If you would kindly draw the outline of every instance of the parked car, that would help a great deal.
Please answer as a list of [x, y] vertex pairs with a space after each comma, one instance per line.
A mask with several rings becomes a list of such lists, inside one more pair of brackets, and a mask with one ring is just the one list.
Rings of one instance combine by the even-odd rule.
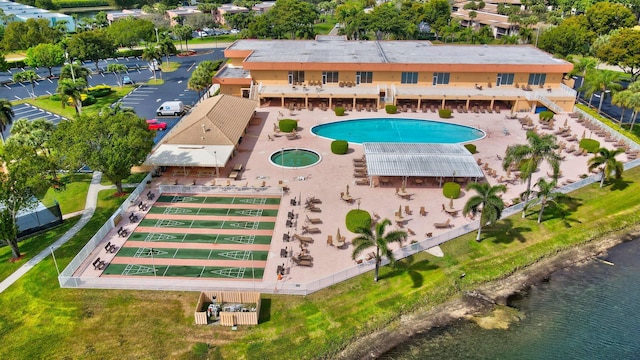
[[123, 77], [122, 81], [124, 85], [132, 84], [136, 84], [135, 83], [129, 76], [123, 76]]
[[163, 131], [167, 129], [167, 123], [157, 121], [157, 119], [148, 119], [146, 121], [148, 125], [148, 129], [151, 130], [158, 130]]

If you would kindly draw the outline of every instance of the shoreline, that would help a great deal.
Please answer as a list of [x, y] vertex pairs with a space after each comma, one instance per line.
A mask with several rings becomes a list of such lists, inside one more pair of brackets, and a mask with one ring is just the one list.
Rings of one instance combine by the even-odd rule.
[[435, 328], [454, 324], [458, 320], [474, 315], [487, 314], [497, 306], [507, 305], [508, 298], [516, 293], [541, 282], [556, 271], [569, 267], [580, 266], [586, 262], [614, 247], [625, 242], [632, 241], [640, 236], [640, 223], [627, 229], [609, 234], [605, 237], [571, 248], [559, 252], [552, 256], [543, 259], [504, 278], [480, 285], [476, 289], [459, 294], [456, 298], [432, 307], [423, 307], [409, 314], [403, 316], [383, 329], [359, 338], [338, 354], [335, 359], [347, 360], [368, 359], [376, 359], [395, 348], [411, 340], [414, 336], [428, 332]]

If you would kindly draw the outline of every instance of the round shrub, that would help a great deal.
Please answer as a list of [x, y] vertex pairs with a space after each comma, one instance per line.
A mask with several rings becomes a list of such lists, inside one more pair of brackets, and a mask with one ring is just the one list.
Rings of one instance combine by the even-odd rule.
[[51, 95], [49, 99], [53, 101], [60, 101], [61, 99], [60, 95], [58, 94], [55, 94]]
[[584, 149], [588, 152], [591, 153], [596, 153], [600, 147], [600, 142], [596, 140], [592, 139], [588, 139], [584, 138], [586, 139], [581, 139], [579, 143], [579, 148]]
[[371, 216], [368, 211], [355, 209], [348, 212], [346, 216], [346, 228], [350, 231], [355, 233], [357, 229], [362, 228], [371, 228]]
[[297, 128], [298, 121], [293, 119], [283, 119], [279, 121], [279, 127], [280, 131], [288, 133], [298, 129]]
[[460, 195], [461, 190], [461, 186], [458, 184], [454, 182], [445, 182], [443, 186], [443, 195], [448, 199], [457, 199]]
[[539, 119], [542, 121], [549, 121], [553, 119], [554, 115], [555, 114], [551, 111], [543, 111], [539, 113]]
[[336, 107], [334, 111], [336, 116], [344, 116], [345, 112], [345, 108], [343, 107]]
[[396, 105], [388, 104], [389, 105], [385, 105], [385, 110], [387, 114], [396, 114], [397, 112], [397, 107]]
[[438, 112], [440, 118], [451, 118], [452, 111], [450, 110], [452, 109], [439, 109]]
[[477, 151], [476, 145], [472, 144], [465, 144], [464, 146], [471, 154], [475, 154]]
[[331, 152], [334, 154], [342, 155], [347, 153], [348, 149], [348, 142], [344, 140], [333, 140], [331, 144]]
[[96, 98], [92, 95], [87, 95], [82, 101], [82, 105], [85, 106], [87, 106], [95, 104], [97, 102]]

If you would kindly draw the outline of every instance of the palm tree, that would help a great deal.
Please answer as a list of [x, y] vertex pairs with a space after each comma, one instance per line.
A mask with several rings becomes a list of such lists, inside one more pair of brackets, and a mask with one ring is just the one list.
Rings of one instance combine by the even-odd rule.
[[63, 79], [58, 81], [58, 87], [56, 91], [61, 97], [63, 109], [69, 100], [72, 100], [76, 111], [76, 115], [80, 115], [82, 108], [82, 94], [86, 87], [87, 86], [85, 81], [81, 79], [76, 79], [76, 81], [69, 79]]
[[39, 76], [35, 71], [31, 70], [25, 70], [27, 71], [18, 72], [13, 74], [13, 81], [16, 82], [29, 82], [32, 90], [30, 94], [32, 98], [35, 98], [35, 84], [37, 79], [38, 81], [39, 77]]
[[615, 92], [623, 88], [620, 83], [623, 74], [617, 72], [605, 70], [591, 70], [587, 71], [583, 85], [581, 89], [585, 91], [585, 95], [590, 96], [589, 106], [591, 106], [591, 101], [594, 94], [599, 92], [600, 96], [600, 100], [597, 112], [600, 114], [604, 98], [608, 92]]
[[558, 146], [555, 135], [551, 134], [540, 135], [530, 130], [527, 134], [528, 144], [524, 144], [512, 145], [507, 148], [505, 156], [503, 160], [503, 169], [505, 170], [514, 165], [519, 167], [522, 179], [526, 179], [527, 185], [524, 195], [524, 204], [522, 216], [524, 219], [525, 215], [526, 203], [530, 197], [532, 178], [533, 174], [544, 159], [552, 168], [555, 178], [559, 172], [560, 163], [561, 159], [556, 150]]
[[0, 99], [0, 136], [4, 144], [5, 139], [4, 136], [4, 132], [8, 126], [8, 125], [12, 124], [14, 116], [15, 116], [14, 112], [12, 108], [11, 102], [6, 99]]
[[352, 241], [354, 248], [352, 255], [352, 259], [355, 259], [368, 248], [372, 247], [376, 247], [375, 256], [375, 266], [374, 281], [378, 281], [379, 266], [381, 265], [382, 256], [386, 256], [392, 265], [395, 264], [395, 259], [392, 252], [389, 248], [388, 245], [395, 242], [400, 243], [407, 238], [407, 233], [400, 230], [391, 231], [385, 234], [386, 227], [392, 223], [389, 219], [385, 219], [375, 225], [375, 233], [370, 227], [363, 227], [356, 230], [356, 233], [361, 234]]
[[624, 149], [620, 149], [610, 150], [604, 147], [597, 150], [593, 158], [589, 159], [588, 166], [589, 171], [597, 168], [603, 165], [600, 183], [600, 188], [603, 187], [605, 179], [615, 176], [616, 179], [620, 179], [624, 170], [623, 163], [617, 160], [616, 156], [624, 152]]
[[477, 195], [470, 197], [464, 206], [463, 213], [466, 217], [469, 213], [474, 216], [480, 211], [480, 222], [477, 234], [476, 241], [480, 242], [481, 233], [483, 225], [489, 225], [493, 224], [499, 219], [504, 208], [504, 203], [498, 194], [506, 192], [506, 185], [498, 185], [492, 186], [488, 183], [479, 183], [475, 182], [468, 185], [466, 189], [476, 191]]
[[162, 55], [157, 47], [148, 46], [143, 50], [142, 55], [142, 59], [149, 62], [149, 65], [153, 73], [154, 79], [155, 80], [157, 79], [156, 74], [156, 67], [157, 61], [161, 61], [162, 59]]
[[539, 200], [541, 207], [538, 217], [538, 223], [541, 223], [542, 217], [545, 209], [548, 203], [553, 202], [555, 203], [555, 198], [562, 196], [563, 194], [555, 191], [555, 188], [558, 182], [554, 179], [548, 182], [544, 178], [540, 178], [537, 182], [536, 185], [538, 189], [535, 193], [536, 198]]

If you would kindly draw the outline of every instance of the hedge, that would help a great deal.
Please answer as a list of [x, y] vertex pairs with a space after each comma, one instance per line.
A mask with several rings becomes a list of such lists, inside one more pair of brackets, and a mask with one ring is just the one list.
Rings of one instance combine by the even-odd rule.
[[357, 229], [362, 228], [371, 228], [371, 216], [368, 211], [363, 210], [355, 209], [348, 212], [345, 219], [346, 227], [349, 231], [356, 233]]
[[334, 111], [336, 116], [344, 116], [345, 112], [345, 108], [343, 107], [336, 107]]
[[551, 111], [543, 111], [539, 113], [539, 119], [542, 121], [548, 121], [552, 120], [555, 114]]
[[581, 139], [579, 143], [579, 148], [584, 149], [588, 152], [591, 153], [595, 153], [599, 150], [600, 146], [600, 142], [596, 140], [592, 139], [588, 139], [584, 138], [586, 139]]
[[344, 140], [333, 140], [331, 144], [331, 152], [334, 154], [342, 155], [347, 153], [348, 149], [348, 142]]
[[445, 182], [443, 186], [443, 195], [448, 199], [457, 199], [460, 195], [461, 190], [461, 186], [458, 184], [454, 182]]
[[292, 132], [297, 129], [297, 127], [298, 121], [293, 119], [283, 119], [279, 121], [279, 127], [280, 131], [288, 133]]
[[89, 7], [110, 6], [109, 1], [107, 0], [53, 0], [53, 3], [57, 6], [61, 8]]
[[478, 153], [477, 152], [477, 150], [476, 145], [472, 144], [465, 144], [464, 147], [472, 154]]
[[397, 107], [398, 106], [389, 104], [390, 105], [385, 105], [385, 109], [386, 113], [391, 114], [396, 114], [397, 112]]
[[441, 118], [451, 118], [452, 111], [450, 110], [452, 109], [439, 109], [438, 111], [440, 119]]

